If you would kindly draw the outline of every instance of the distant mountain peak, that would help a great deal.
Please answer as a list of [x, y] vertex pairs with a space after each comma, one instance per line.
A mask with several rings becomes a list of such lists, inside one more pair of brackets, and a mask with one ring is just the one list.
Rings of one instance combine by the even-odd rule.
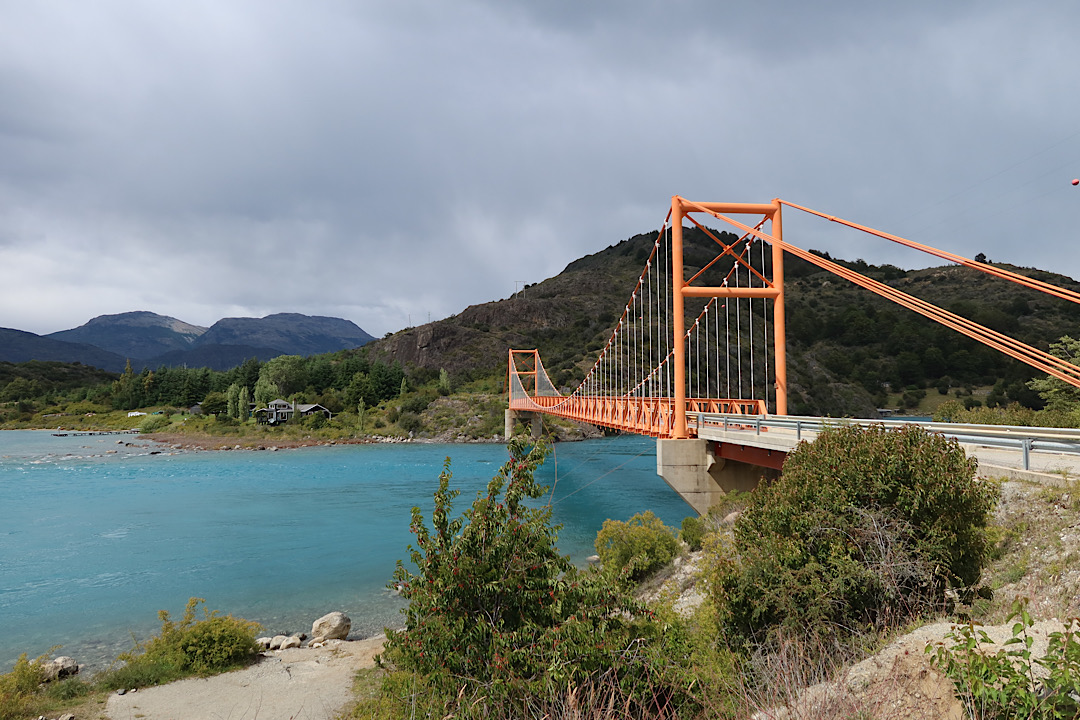
[[92, 345], [127, 358], [142, 359], [169, 352], [190, 349], [195, 341], [206, 332], [205, 328], [186, 323], [177, 319], [147, 311], [134, 311], [123, 313], [97, 316], [79, 327], [46, 335], [51, 339]]
[[123, 313], [101, 315], [91, 319], [81, 327], [121, 326], [142, 328], [153, 327], [162, 327], [182, 335], [188, 335], [194, 338], [199, 336], [206, 332], [207, 328], [191, 324], [169, 316], [165, 316], [148, 311], [132, 311]]

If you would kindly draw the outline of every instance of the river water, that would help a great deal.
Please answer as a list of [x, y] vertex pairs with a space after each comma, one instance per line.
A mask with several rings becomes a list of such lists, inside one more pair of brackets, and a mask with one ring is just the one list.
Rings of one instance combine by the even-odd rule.
[[[353, 618], [353, 636], [363, 637], [399, 623], [401, 601], [386, 589], [397, 560], [408, 557], [410, 508], [420, 505], [430, 525], [432, 498], [445, 457], [452, 457], [453, 486], [462, 490], [455, 508], [463, 511], [508, 457], [501, 445], [384, 444], [320, 447], [281, 451], [173, 452], [133, 436], [53, 435], [46, 431], [0, 431], [0, 672], [7, 670], [22, 651], [33, 657], [61, 643], [62, 653], [97, 668], [158, 629], [157, 611], [165, 609], [178, 619], [189, 596], [205, 597], [208, 607], [260, 622], [267, 633], [309, 631], [313, 619], [337, 609]], [[649, 509], [675, 527], [692, 510], [656, 475], [654, 440], [627, 436], [559, 445], [537, 475], [542, 484], [553, 485], [554, 521], [562, 524], [559, 549], [580, 565], [593, 551], [594, 537], [606, 518], [624, 519]]]

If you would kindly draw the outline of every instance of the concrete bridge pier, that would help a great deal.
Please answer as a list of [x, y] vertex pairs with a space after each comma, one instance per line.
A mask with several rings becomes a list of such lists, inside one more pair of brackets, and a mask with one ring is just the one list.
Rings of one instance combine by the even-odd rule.
[[731, 491], [749, 491], [755, 489], [762, 478], [774, 479], [780, 474], [777, 469], [723, 457], [718, 453], [719, 444], [703, 439], [657, 439], [657, 473], [700, 515], [704, 515], [710, 507]]
[[507, 409], [504, 414], [504, 437], [508, 439], [513, 436], [516, 424], [519, 420], [524, 423], [528, 423], [530, 427], [531, 437], [534, 441], [539, 440], [542, 436], [542, 414], [530, 411], [520, 411]]

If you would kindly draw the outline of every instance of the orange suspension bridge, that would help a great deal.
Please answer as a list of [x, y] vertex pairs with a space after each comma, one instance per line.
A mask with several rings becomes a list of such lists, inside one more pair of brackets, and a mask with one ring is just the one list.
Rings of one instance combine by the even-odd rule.
[[[700, 437], [699, 414], [716, 413], [754, 418], [788, 415], [788, 398], [784, 300], [784, 253], [797, 257], [1074, 386], [1080, 387], [1080, 368], [1057, 357], [863, 275], [783, 240], [782, 213], [785, 207], [810, 214], [1069, 301], [1080, 303], [1080, 293], [1056, 286], [779, 199], [765, 204], [694, 202], [675, 196], [637, 283], [605, 347], [581, 384], [569, 394], [562, 394], [549, 379], [537, 350], [510, 350], [508, 372], [509, 414], [542, 413], [660, 439], [684, 440]], [[684, 219], [716, 242], [716, 257], [689, 277], [683, 261]], [[736, 230], [735, 236], [714, 232], [702, 224], [712, 218]], [[712, 269], [713, 286], [702, 284], [702, 278]], [[724, 279], [715, 285], [718, 272]]]

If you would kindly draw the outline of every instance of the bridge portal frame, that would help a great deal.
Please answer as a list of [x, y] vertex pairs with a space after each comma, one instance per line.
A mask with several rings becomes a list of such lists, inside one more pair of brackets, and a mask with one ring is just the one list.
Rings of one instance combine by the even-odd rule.
[[[686, 414], [686, 360], [684, 302], [685, 297], [739, 297], [772, 299], [774, 312], [774, 364], [776, 415], [787, 415], [786, 334], [784, 303], [783, 243], [782, 236], [781, 202], [778, 198], [767, 204], [699, 202], [691, 202], [677, 195], [672, 197], [671, 214], [674, 382], [675, 397], [673, 439], [686, 439], [690, 437]], [[726, 215], [749, 215], [762, 216], [771, 223], [771, 234], [752, 233], [769, 241], [772, 251], [772, 276], [764, 288], [705, 287], [691, 285], [685, 278], [683, 262], [683, 218], [693, 212], [705, 212], [716, 218], [740, 228], [746, 228], [743, 224], [731, 221]], [[717, 241], [728, 254], [732, 248]]]

